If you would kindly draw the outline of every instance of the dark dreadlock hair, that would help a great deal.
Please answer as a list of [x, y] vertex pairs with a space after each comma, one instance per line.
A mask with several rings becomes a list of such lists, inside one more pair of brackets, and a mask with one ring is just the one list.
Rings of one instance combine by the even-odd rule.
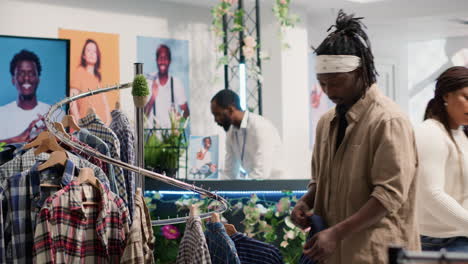
[[328, 32], [335, 28], [318, 47], [314, 52], [318, 55], [353, 55], [361, 58], [361, 67], [362, 67], [364, 83], [367, 88], [376, 82], [376, 78], [378, 75], [374, 65], [374, 57], [371, 50], [371, 45], [364, 28], [368, 28], [361, 22], [362, 17], [354, 17], [354, 14], [348, 15], [341, 10], [340, 10], [336, 20], [336, 24], [331, 26], [327, 31]]

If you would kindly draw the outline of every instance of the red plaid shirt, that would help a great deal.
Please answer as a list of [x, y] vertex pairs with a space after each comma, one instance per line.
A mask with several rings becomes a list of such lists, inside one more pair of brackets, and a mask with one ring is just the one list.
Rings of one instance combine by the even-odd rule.
[[[101, 184], [99, 190], [86, 183], [80, 185], [77, 181], [72, 181], [69, 185], [48, 198], [37, 219], [34, 244], [34, 263], [119, 263], [125, 247], [125, 242], [129, 231], [128, 220], [128, 210], [122, 199], [121, 199]], [[98, 206], [83, 206], [82, 201], [96, 201]]]

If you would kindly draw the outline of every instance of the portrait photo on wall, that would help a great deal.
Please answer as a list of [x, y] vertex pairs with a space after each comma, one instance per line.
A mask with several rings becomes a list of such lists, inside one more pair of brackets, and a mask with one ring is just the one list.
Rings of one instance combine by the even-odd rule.
[[[63, 29], [59, 29], [59, 39], [70, 39], [70, 95], [74, 95], [108, 86], [114, 85], [120, 82], [119, 45], [119, 35], [115, 34], [102, 33]], [[88, 111], [92, 109], [101, 120], [108, 126], [111, 121], [111, 112], [115, 107], [116, 102], [119, 100], [119, 91], [112, 91], [91, 96], [78, 100], [70, 104], [70, 113], [77, 120], [86, 116]]]
[[462, 37], [451, 37], [443, 39], [437, 39], [431, 40], [410, 42], [408, 45], [408, 61], [412, 61], [408, 66], [409, 109], [410, 117], [413, 124], [417, 124], [423, 122], [424, 112], [429, 101], [434, 95], [435, 86], [436, 80], [441, 73], [452, 66], [461, 66], [468, 67], [468, 37], [460, 36]]
[[[44, 117], [51, 106], [67, 96], [69, 71], [68, 67], [69, 49], [69, 41], [65, 40], [8, 36], [0, 36], [0, 95], [0, 142], [9, 143], [25, 142], [32, 139], [45, 129]], [[66, 109], [61, 109], [51, 116], [52, 121], [61, 121]]]
[[319, 120], [328, 110], [334, 106], [333, 103], [323, 91], [317, 79], [316, 74], [315, 68], [316, 58], [316, 53], [310, 52], [308, 57], [309, 59], [309, 112], [310, 141], [310, 148], [313, 149], [316, 132], [316, 128]]
[[[145, 128], [170, 128], [174, 126], [174, 116], [186, 119], [190, 116], [189, 101], [189, 57], [188, 40], [182, 40], [137, 36], [137, 61], [143, 63], [143, 70], [148, 83], [150, 94], [149, 99], [144, 110], [145, 114]], [[176, 113], [176, 115], [169, 114], [171, 112]]]
[[218, 168], [219, 150], [219, 140], [217, 135], [211, 136], [190, 136], [189, 155], [189, 160], [188, 164], [189, 166], [189, 170], [188, 179], [195, 180], [218, 180], [219, 178]]

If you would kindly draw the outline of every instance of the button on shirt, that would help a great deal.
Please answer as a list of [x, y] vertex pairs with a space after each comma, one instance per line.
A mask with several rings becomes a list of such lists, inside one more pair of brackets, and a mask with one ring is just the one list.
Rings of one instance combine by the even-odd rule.
[[[81, 184], [75, 180], [47, 199], [37, 218], [34, 243], [34, 263], [120, 263], [129, 229], [128, 224], [128, 209], [119, 197], [100, 184], [98, 189], [87, 183]], [[98, 203], [98, 205], [86, 207], [82, 204], [84, 199]]]
[[75, 165], [69, 160], [67, 160], [64, 167], [59, 166], [51, 167], [39, 172], [37, 168], [40, 162], [36, 163], [31, 169], [8, 178], [4, 182], [1, 189], [2, 211], [2, 219], [4, 219], [4, 226], [2, 230], [3, 236], [0, 246], [4, 247], [5, 257], [0, 263], [31, 263], [33, 258], [32, 251], [34, 239], [34, 233], [36, 221], [36, 216], [39, 212], [45, 200], [61, 188], [41, 188], [40, 184], [45, 183], [64, 186], [71, 182], [75, 172]]
[[255, 179], [281, 178], [284, 174], [282, 145], [280, 137], [276, 129], [270, 121], [261, 116], [245, 111], [244, 116], [239, 129], [231, 125], [226, 137], [226, 152], [224, 173], [227, 178], [238, 180], [241, 166], [248, 174], [248, 178]]
[[200, 217], [190, 217], [187, 221], [185, 230], [184, 235], [179, 246], [179, 250], [176, 262], [178, 264], [212, 264], [209, 251], [205, 236], [203, 233], [201, 221]]
[[237, 232], [230, 237], [234, 243], [241, 263], [244, 264], [280, 264], [284, 263], [280, 251], [275, 246], [259, 241], [244, 235], [244, 234]]
[[[102, 139], [108, 146], [110, 150], [111, 157], [115, 159], [120, 160], [120, 144], [119, 140], [117, 136], [110, 128], [106, 127], [102, 120], [101, 121], [97, 115], [93, 113], [94, 114], [89, 114], [85, 117], [79, 120], [79, 126], [88, 129], [90, 133]], [[120, 167], [114, 166], [115, 172], [115, 177], [117, 184], [118, 192], [119, 196], [123, 199], [125, 203], [128, 203], [128, 196], [127, 196], [125, 179], [123, 171]]]
[[207, 227], [205, 233], [206, 238], [211, 258], [211, 263], [216, 264], [239, 264], [241, 263], [234, 243], [227, 233], [223, 224], [219, 222], [213, 223], [209, 222], [206, 226]]

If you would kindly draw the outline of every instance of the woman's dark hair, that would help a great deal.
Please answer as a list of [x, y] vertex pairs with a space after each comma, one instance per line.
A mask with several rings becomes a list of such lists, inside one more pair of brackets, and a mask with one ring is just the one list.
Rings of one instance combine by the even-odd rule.
[[96, 51], [97, 57], [96, 63], [94, 67], [94, 75], [99, 79], [97, 80], [101, 81], [100, 65], [101, 59], [101, 53], [98, 45], [97, 42], [92, 39], [87, 39], [83, 47], [81, 55], [81, 59], [80, 66], [86, 68], [87, 64], [85, 59], [84, 58], [86, 47], [89, 43], [93, 43], [96, 47]]
[[336, 20], [336, 24], [331, 26], [328, 31], [334, 29], [318, 47], [314, 52], [318, 55], [353, 55], [361, 58], [361, 63], [363, 79], [366, 88], [370, 87], [375, 82], [378, 75], [374, 65], [374, 58], [371, 49], [371, 45], [367, 35], [363, 28], [367, 28], [361, 21], [362, 17], [355, 18], [353, 14], [347, 15], [341, 9]]
[[[427, 105], [424, 116], [424, 120], [431, 118], [440, 121], [444, 126], [453, 142], [455, 143], [452, 135], [450, 131], [449, 118], [445, 105], [444, 96], [449, 93], [463, 88], [468, 86], [468, 68], [460, 66], [456, 66], [450, 68], [445, 71], [438, 77], [434, 94], [434, 98], [431, 99]], [[468, 136], [467, 130], [465, 128], [464, 132]]]

